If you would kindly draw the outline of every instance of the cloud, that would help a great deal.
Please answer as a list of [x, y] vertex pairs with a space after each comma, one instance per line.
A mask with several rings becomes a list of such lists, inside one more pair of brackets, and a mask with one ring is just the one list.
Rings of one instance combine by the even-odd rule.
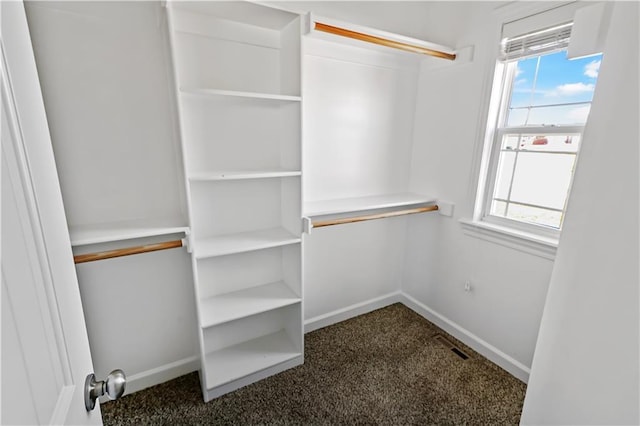
[[516, 67], [515, 76], [516, 78], [525, 71], [519, 67]]
[[563, 84], [558, 86], [552, 91], [547, 94], [549, 96], [571, 96], [594, 91], [595, 85], [591, 83], [587, 84], [580, 82], [576, 83], [571, 83]]
[[601, 60], [595, 60], [585, 65], [584, 75], [591, 78], [596, 78], [598, 77]]
[[514, 83], [514, 85], [519, 85], [523, 84], [528, 81], [527, 80], [526, 78], [521, 78], [523, 79], [517, 79]]

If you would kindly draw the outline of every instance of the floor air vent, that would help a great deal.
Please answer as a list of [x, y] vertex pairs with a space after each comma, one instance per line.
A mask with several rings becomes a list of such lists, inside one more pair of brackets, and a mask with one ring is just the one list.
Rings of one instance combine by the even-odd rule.
[[454, 353], [464, 360], [468, 359], [469, 357], [468, 355], [461, 350], [454, 344], [443, 335], [441, 334], [437, 334], [432, 338], [437, 341], [444, 346], [449, 349]]

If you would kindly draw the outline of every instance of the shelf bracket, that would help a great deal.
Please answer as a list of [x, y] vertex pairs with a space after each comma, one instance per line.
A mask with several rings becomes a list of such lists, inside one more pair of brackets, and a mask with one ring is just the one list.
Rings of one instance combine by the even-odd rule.
[[302, 218], [303, 222], [303, 232], [307, 234], [310, 234], [313, 227], [313, 223], [310, 217], [304, 217]]
[[190, 229], [186, 229], [188, 230], [185, 230], [185, 236], [182, 240], [183, 247], [185, 247], [188, 253], [192, 253], [192, 249], [191, 236]]

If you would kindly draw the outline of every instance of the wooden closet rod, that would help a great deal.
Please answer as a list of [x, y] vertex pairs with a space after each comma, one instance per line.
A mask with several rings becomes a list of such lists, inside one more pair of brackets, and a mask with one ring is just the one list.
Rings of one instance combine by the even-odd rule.
[[315, 22], [314, 29], [320, 31], [332, 34], [389, 47], [411, 52], [423, 54], [440, 58], [451, 60], [456, 60], [456, 54], [444, 52], [402, 42], [362, 33], [334, 26], [317, 22]]
[[427, 206], [381, 213], [345, 218], [333, 219], [314, 221], [312, 223], [313, 228], [317, 228], [322, 227], [335, 225], [365, 221], [398, 216], [434, 211], [438, 210], [438, 205], [430, 205], [432, 206]]
[[108, 251], [93, 253], [78, 255], [74, 256], [74, 263], [76, 264], [119, 257], [156, 251], [182, 247], [183, 245], [182, 239], [164, 242], [151, 244], [126, 248], [110, 250]]

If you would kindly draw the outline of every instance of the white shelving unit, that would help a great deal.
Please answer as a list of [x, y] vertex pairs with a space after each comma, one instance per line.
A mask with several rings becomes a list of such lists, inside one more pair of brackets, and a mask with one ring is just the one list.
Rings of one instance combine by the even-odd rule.
[[206, 401], [303, 362], [301, 235], [301, 39], [302, 23], [299, 15], [248, 2], [167, 2], [178, 101], [189, 210], [191, 252], [199, 323], [202, 392]]

